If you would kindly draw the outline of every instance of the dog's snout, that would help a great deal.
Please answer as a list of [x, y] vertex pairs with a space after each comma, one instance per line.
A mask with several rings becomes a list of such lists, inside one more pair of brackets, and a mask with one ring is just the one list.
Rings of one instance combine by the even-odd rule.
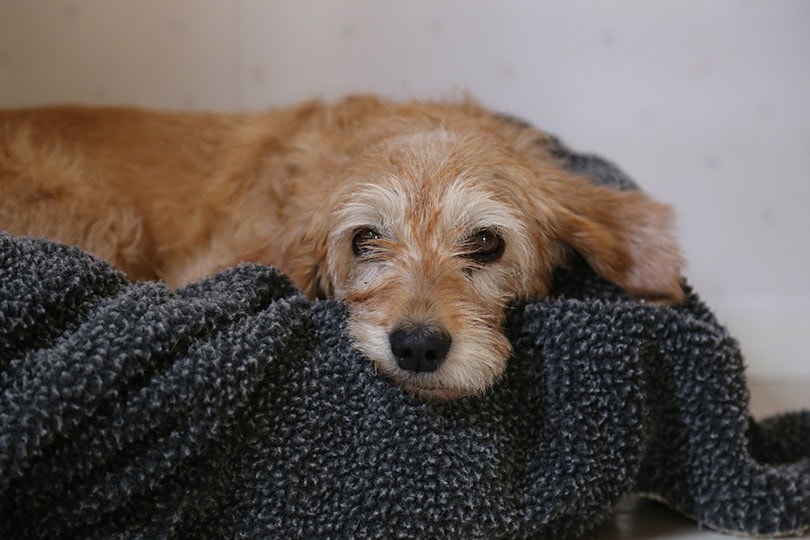
[[450, 334], [442, 328], [428, 325], [419, 325], [408, 327], [402, 327], [395, 330], [389, 336], [391, 351], [396, 358], [399, 366], [403, 370], [420, 373], [433, 372], [439, 367], [449, 351], [452, 340]]

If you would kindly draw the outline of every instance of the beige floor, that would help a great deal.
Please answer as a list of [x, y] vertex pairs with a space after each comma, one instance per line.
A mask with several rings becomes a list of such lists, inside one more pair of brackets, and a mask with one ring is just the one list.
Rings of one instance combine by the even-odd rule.
[[[727, 540], [734, 537], [700, 529], [696, 524], [658, 503], [631, 496], [618, 507], [612, 519], [584, 537], [583, 540], [641, 540], [664, 539], [693, 540]], [[749, 386], [751, 393], [751, 409], [756, 418], [760, 418], [776, 413], [803, 408], [810, 408], [810, 381], [786, 382], [751, 380]], [[804, 537], [810, 538], [810, 533]]]

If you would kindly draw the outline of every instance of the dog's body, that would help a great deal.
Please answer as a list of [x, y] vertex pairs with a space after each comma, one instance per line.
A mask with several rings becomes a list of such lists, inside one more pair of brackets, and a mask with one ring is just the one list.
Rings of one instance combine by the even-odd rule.
[[379, 369], [409, 391], [426, 398], [453, 398], [484, 391], [503, 370], [511, 348], [500, 330], [505, 306], [514, 300], [547, 294], [553, 270], [575, 250], [598, 272], [636, 297], [672, 303], [681, 300], [679, 251], [671, 233], [671, 211], [641, 193], [598, 186], [563, 170], [551, 153], [551, 141], [544, 133], [497, 117], [469, 100], [459, 103], [390, 102], [367, 96], [348, 98], [332, 106], [317, 102], [255, 114], [172, 113], [123, 108], [60, 107], [0, 112], [0, 229], [17, 234], [30, 234], [77, 245], [121, 268], [131, 280], [162, 279], [175, 287], [245, 261], [275, 265], [308, 295], [334, 297], [350, 305], [350, 331], [357, 345]]

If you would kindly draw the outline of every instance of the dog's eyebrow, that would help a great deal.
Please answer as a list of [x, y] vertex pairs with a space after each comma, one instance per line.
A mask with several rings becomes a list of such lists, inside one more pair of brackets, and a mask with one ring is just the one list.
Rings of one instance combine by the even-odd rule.
[[458, 230], [463, 234], [469, 234], [479, 229], [490, 228], [503, 232], [512, 231], [516, 234], [523, 234], [525, 230], [525, 220], [521, 218], [516, 207], [512, 207], [496, 198], [494, 193], [474, 183], [460, 177], [447, 188], [443, 202], [444, 216], [447, 221], [445, 226]]
[[343, 232], [361, 227], [371, 227], [388, 236], [392, 235], [391, 222], [403, 221], [405, 209], [403, 202], [406, 198], [406, 193], [393, 182], [388, 185], [383, 185], [371, 183], [364, 183], [357, 185], [358, 189], [352, 193], [336, 211], [336, 232]]

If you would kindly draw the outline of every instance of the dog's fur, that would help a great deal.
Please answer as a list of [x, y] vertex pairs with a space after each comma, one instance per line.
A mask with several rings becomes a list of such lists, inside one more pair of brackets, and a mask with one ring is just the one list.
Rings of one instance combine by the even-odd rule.
[[392, 102], [369, 96], [354, 96], [332, 105], [316, 102], [254, 114], [218, 114], [148, 111], [131, 108], [54, 107], [0, 112], [0, 229], [72, 243], [119, 267], [132, 280], [161, 279], [176, 287], [247, 260], [279, 267], [307, 294], [342, 299], [350, 308], [349, 330], [356, 344], [384, 374], [419, 397], [449, 399], [484, 391], [503, 371], [511, 348], [501, 329], [505, 307], [512, 301], [547, 294], [554, 269], [576, 251], [602, 276], [625, 289], [633, 297], [668, 303], [681, 301], [679, 250], [671, 232], [671, 209], [640, 192], [599, 186], [563, 170], [552, 154], [553, 143], [544, 133], [500, 118], [467, 99], [452, 103]]

